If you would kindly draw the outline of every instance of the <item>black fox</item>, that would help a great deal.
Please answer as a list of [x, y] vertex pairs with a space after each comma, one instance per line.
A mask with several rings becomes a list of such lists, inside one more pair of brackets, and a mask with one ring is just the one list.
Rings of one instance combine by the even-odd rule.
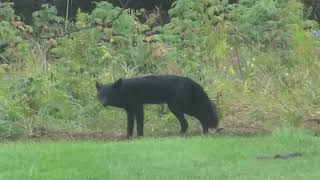
[[131, 137], [133, 133], [134, 119], [136, 119], [137, 129], [137, 136], [143, 136], [144, 116], [143, 104], [154, 104], [167, 103], [170, 110], [176, 117], [179, 121], [181, 126], [181, 133], [186, 133], [188, 126], [188, 124], [184, 116], [185, 113], [198, 119], [201, 123], [204, 135], [208, 132], [208, 128], [216, 128], [218, 125], [218, 118], [215, 105], [210, 103], [208, 96], [200, 85], [189, 78], [185, 77], [170, 75], [154, 75], [150, 76], [147, 76], [130, 79], [120, 79], [113, 83], [109, 84], [103, 84], [96, 82], [97, 97], [103, 106], [112, 106], [126, 109], [127, 116], [127, 138]]

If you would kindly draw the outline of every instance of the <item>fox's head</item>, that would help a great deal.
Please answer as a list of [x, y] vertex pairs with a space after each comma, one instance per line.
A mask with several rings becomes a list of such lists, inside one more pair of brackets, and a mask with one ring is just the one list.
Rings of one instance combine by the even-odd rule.
[[120, 89], [122, 85], [122, 80], [120, 77], [120, 79], [113, 83], [109, 84], [104, 84], [97, 82], [96, 81], [97, 98], [103, 106], [116, 106], [121, 102], [119, 102], [121, 98], [120, 95]]

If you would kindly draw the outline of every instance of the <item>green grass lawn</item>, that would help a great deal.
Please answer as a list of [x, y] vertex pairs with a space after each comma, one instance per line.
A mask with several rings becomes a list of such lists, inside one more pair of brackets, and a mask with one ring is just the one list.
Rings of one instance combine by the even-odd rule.
[[[320, 139], [296, 130], [279, 130], [269, 135], [245, 137], [218, 136], [208, 137], [194, 137], [182, 138], [178, 137], [164, 138], [147, 138], [116, 142], [62, 142], [28, 143], [0, 143], [0, 180], [86, 180], [123, 179], [138, 180], [145, 179], [149, 180], [162, 179], [172, 180], [177, 179], [185, 180], [190, 179], [233, 179], [253, 179], [320, 179]], [[273, 155], [279, 153], [294, 152], [303, 152], [303, 157], [290, 159], [271, 159], [259, 160], [255, 157], [266, 155]]]

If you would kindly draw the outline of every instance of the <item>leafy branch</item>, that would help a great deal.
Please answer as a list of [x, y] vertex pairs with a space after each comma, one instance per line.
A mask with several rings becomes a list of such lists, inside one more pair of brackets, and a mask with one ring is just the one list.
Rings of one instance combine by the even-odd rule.
[[[40, 36], [40, 39], [47, 39], [63, 37], [67, 36], [74, 33], [89, 29], [94, 28], [100, 26], [98, 25], [93, 25], [91, 26], [85, 27], [75, 30], [66, 32], [66, 33], [61, 35], [47, 36]], [[116, 16], [106, 23], [106, 26], [110, 26], [114, 21], [118, 19], [123, 12], [128, 6], [131, 2], [133, 0], [128, 0], [124, 5]]]

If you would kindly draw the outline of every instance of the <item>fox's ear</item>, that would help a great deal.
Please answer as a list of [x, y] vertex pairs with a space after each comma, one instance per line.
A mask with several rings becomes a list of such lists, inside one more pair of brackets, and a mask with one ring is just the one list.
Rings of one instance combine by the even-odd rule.
[[96, 89], [99, 90], [102, 88], [102, 84], [97, 81], [96, 82]]
[[117, 88], [121, 87], [122, 83], [122, 78], [119, 79], [115, 82], [114, 82], [112, 86], [113, 88]]

